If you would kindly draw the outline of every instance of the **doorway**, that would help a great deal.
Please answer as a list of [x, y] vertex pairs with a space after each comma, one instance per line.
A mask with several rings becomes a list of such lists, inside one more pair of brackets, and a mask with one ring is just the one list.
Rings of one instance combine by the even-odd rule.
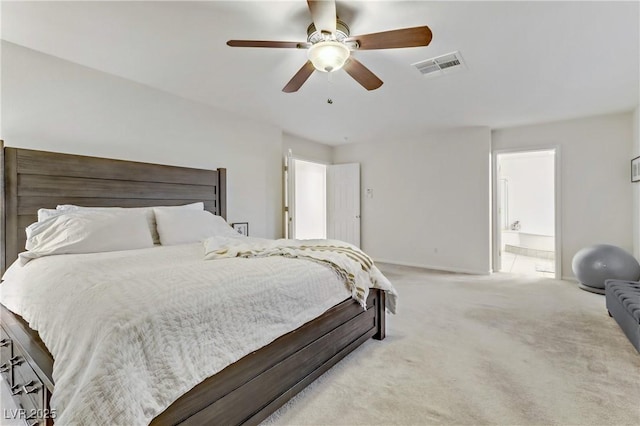
[[290, 171], [292, 180], [289, 208], [290, 208], [290, 233], [292, 239], [325, 239], [327, 235], [326, 184], [326, 165], [292, 158]]
[[360, 169], [358, 163], [331, 165], [295, 158], [290, 152], [285, 159], [285, 237], [293, 239], [337, 239], [360, 247]]
[[513, 151], [499, 151], [494, 153], [494, 255], [493, 270], [497, 271], [551, 278], [561, 278], [560, 264], [559, 217], [559, 190], [558, 179], [559, 175], [558, 152], [557, 148]]

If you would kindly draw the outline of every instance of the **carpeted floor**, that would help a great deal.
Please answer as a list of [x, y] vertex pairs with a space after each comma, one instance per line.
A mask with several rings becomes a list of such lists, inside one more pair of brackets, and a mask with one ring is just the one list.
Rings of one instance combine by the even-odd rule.
[[388, 317], [387, 338], [381, 342], [371, 340], [351, 354], [265, 421], [265, 425], [412, 425], [433, 424], [552, 425], [603, 425], [640, 424], [640, 357], [606, 310], [604, 297], [579, 290], [575, 283], [505, 274], [482, 276], [443, 273], [381, 264], [381, 269], [396, 286], [400, 294], [398, 315]]

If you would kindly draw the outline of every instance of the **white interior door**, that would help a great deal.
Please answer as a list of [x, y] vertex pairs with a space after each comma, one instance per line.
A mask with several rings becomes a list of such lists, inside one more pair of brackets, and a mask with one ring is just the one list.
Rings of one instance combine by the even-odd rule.
[[327, 166], [327, 238], [345, 241], [359, 247], [360, 245], [360, 165], [356, 163], [333, 165]]

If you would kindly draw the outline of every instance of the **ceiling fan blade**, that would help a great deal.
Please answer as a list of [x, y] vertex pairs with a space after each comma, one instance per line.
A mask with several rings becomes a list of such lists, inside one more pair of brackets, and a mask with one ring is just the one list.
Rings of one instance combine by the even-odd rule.
[[248, 47], [271, 48], [299, 48], [304, 49], [308, 48], [312, 44], [305, 42], [297, 42], [275, 41], [242, 40], [229, 40], [226, 45], [233, 47]]
[[420, 27], [407, 28], [356, 36], [348, 37], [343, 41], [348, 42], [356, 41], [359, 45], [359, 50], [400, 48], [426, 46], [432, 41], [432, 33], [428, 26], [422, 26]]
[[383, 83], [378, 77], [361, 63], [352, 57], [347, 60], [343, 68], [346, 72], [367, 90], [374, 90], [380, 87]]
[[311, 61], [307, 61], [297, 73], [293, 77], [282, 90], [282, 91], [286, 93], [290, 93], [298, 91], [301, 87], [311, 75], [315, 69]]
[[333, 34], [336, 32], [336, 27], [337, 17], [335, 0], [307, 0], [308, 5], [316, 30]]

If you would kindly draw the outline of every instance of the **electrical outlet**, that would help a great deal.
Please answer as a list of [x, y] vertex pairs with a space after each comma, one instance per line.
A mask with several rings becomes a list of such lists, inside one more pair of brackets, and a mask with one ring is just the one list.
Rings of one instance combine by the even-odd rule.
[[367, 198], [373, 198], [373, 189], [369, 188], [366, 189], [366, 194]]

